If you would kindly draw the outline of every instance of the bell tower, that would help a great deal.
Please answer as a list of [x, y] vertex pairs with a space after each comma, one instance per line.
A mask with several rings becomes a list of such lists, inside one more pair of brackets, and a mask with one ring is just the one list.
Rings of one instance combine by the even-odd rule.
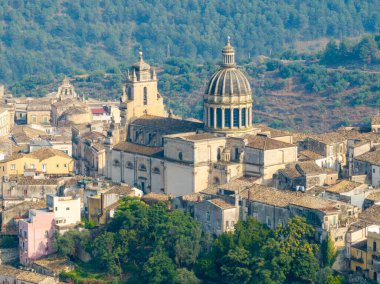
[[155, 69], [153, 68], [143, 60], [143, 53], [141, 49], [139, 51], [139, 58], [137, 62], [132, 65], [132, 73], [128, 72], [127, 80], [123, 88], [122, 92], [120, 108], [121, 112], [121, 126], [124, 127], [131, 121], [144, 115], [165, 116], [163, 100], [162, 96], [159, 94], [157, 86], [157, 78]]

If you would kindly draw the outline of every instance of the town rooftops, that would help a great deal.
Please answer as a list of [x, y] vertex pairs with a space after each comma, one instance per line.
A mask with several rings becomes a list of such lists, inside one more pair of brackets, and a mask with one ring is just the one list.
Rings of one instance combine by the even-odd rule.
[[9, 277], [13, 277], [17, 280], [28, 283], [43, 283], [41, 282], [48, 283], [55, 283], [55, 280], [51, 277], [33, 272], [23, 270], [4, 265], [0, 265], [0, 275], [1, 275]]
[[253, 201], [275, 206], [282, 207], [290, 206], [292, 205], [307, 208], [324, 212], [334, 212], [339, 211], [339, 206], [344, 203], [337, 201], [332, 201], [320, 198], [315, 196], [311, 196], [304, 193], [297, 192], [285, 190], [278, 190], [274, 188], [262, 185], [256, 184], [252, 184], [250, 188], [243, 191], [239, 194], [244, 198]]
[[368, 152], [363, 154], [356, 157], [355, 156], [355, 160], [356, 160], [369, 163], [369, 164], [374, 165], [380, 166], [380, 149], [377, 150]]
[[18, 177], [12, 177], [11, 176], [10, 181], [16, 181], [18, 185], [57, 185], [59, 184], [61, 180], [57, 179], [36, 179], [32, 177], [28, 177], [20, 176]]
[[380, 225], [380, 205], [373, 205], [359, 214], [359, 219], [368, 223], [370, 223]]
[[330, 133], [326, 133], [317, 135], [313, 135], [308, 139], [313, 139], [320, 142], [327, 144], [338, 143], [346, 141], [347, 139], [339, 133], [335, 132], [328, 132]]
[[132, 143], [128, 142], [120, 142], [113, 147], [113, 150], [120, 151], [128, 153], [139, 154], [147, 156], [163, 156], [163, 148], [161, 147], [150, 147]]
[[371, 200], [375, 202], [380, 202], [380, 190], [375, 190], [375, 191], [369, 194], [366, 198], [366, 199]]
[[126, 185], [116, 185], [112, 187], [107, 191], [104, 193], [115, 193], [124, 196], [133, 196], [135, 192], [130, 186]]
[[294, 163], [288, 164], [284, 169], [280, 169], [279, 172], [289, 177], [290, 178], [295, 178], [308, 175], [316, 175], [325, 173], [325, 171], [321, 168], [312, 160], [308, 161], [302, 161]]
[[45, 135], [46, 133], [40, 130], [35, 129], [28, 126], [22, 125], [24, 126], [15, 125], [12, 131], [12, 137], [14, 141], [18, 144], [25, 144], [29, 142], [32, 138], [36, 138], [40, 136], [41, 135]]
[[305, 150], [298, 153], [298, 158], [300, 161], [307, 160], [316, 160], [324, 158], [323, 156], [317, 153], [310, 150]]
[[347, 180], [343, 180], [339, 182], [338, 183], [327, 188], [326, 191], [334, 193], [342, 193], [349, 192], [363, 185], [363, 184]]
[[58, 274], [63, 271], [69, 271], [74, 269], [74, 268], [71, 262], [65, 258], [58, 257], [54, 256], [51, 256], [43, 258], [34, 261], [34, 264], [39, 266], [50, 270], [54, 273]]
[[247, 141], [247, 147], [262, 150], [267, 150], [280, 149], [285, 148], [296, 147], [296, 145], [276, 140], [265, 136], [259, 135], [248, 135], [244, 137]]
[[18, 269], [17, 269], [10, 266], [2, 265], [0, 265], [0, 275], [10, 277], [16, 277], [25, 271]]
[[216, 199], [211, 199], [206, 201], [222, 209], [223, 210], [231, 209], [236, 208], [235, 205], [233, 205], [220, 198], [214, 198]]
[[48, 147], [44, 147], [26, 155], [24, 156], [35, 158], [40, 160], [40, 161], [54, 157], [58, 156], [63, 158], [70, 159], [72, 158], [63, 152], [63, 151], [55, 149]]
[[288, 136], [292, 136], [292, 133], [291, 133], [287, 131], [276, 129], [272, 128], [262, 124], [254, 124], [253, 127], [256, 128], [261, 129], [259, 130], [263, 133], [269, 133], [270, 137], [270, 138], [274, 138]]
[[148, 127], [156, 129], [164, 130], [165, 134], [172, 134], [176, 133], [193, 132], [198, 129], [203, 128], [204, 123], [195, 122], [187, 120], [171, 118], [167, 117], [162, 117], [149, 115], [145, 115], [137, 119], [132, 122], [131, 125]]

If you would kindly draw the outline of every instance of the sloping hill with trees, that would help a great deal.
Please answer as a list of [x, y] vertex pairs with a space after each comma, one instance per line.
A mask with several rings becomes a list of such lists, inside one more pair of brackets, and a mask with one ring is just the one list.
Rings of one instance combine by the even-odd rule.
[[97, 70], [104, 70], [123, 62], [131, 63], [139, 46], [143, 46], [145, 52], [151, 60], [160, 63], [168, 56], [189, 58], [200, 63], [218, 58], [221, 45], [228, 34], [232, 36], [234, 45], [238, 48], [240, 60], [259, 54], [270, 55], [292, 47], [296, 42], [327, 37], [341, 38], [345, 36], [358, 36], [366, 32], [375, 33], [380, 27], [380, 13], [377, 0], [358, 1], [352, 0], [343, 1], [339, 0], [319, 1], [309, 0], [266, 1], [202, 0], [162, 0], [158, 1], [104, 0], [37, 0], [33, 1], [21, 0], [3, 0], [0, 9], [0, 82], [7, 83], [22, 79], [25, 75], [38, 74], [49, 76], [61, 73], [68, 75]]

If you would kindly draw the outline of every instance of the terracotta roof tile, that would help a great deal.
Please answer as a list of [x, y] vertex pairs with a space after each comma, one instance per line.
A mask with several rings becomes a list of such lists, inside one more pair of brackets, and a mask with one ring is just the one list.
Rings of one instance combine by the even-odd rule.
[[205, 201], [211, 203], [220, 208], [224, 210], [229, 209], [236, 208], [235, 205], [233, 205], [220, 198], [215, 198], [217, 199], [212, 199]]
[[368, 152], [354, 158], [356, 160], [357, 160], [369, 163], [370, 164], [380, 166], [380, 149], [377, 150]]
[[119, 151], [144, 155], [149, 156], [162, 156], [163, 154], [163, 148], [161, 147], [150, 147], [132, 143], [126, 142], [121, 142], [113, 147], [113, 150]]
[[193, 132], [198, 129], [203, 128], [203, 123], [201, 123], [180, 119], [171, 118], [167, 117], [162, 117], [149, 115], [145, 115], [137, 119], [132, 122], [131, 125], [150, 127], [152, 128], [159, 129], [167, 134], [183, 133], [188, 132]]
[[326, 191], [336, 193], [340, 193], [349, 192], [353, 190], [358, 187], [362, 186], [363, 184], [347, 180], [343, 180], [338, 183], [327, 188]]
[[284, 142], [269, 138], [269, 137], [258, 135], [248, 135], [244, 137], [248, 142], [247, 147], [263, 150], [269, 150], [285, 148], [296, 147], [296, 145]]

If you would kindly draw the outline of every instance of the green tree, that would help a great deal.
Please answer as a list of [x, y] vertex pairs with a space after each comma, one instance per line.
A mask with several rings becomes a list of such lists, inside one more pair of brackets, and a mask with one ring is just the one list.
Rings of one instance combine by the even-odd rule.
[[222, 258], [221, 274], [225, 281], [229, 283], [248, 283], [251, 281], [252, 273], [250, 268], [251, 264], [249, 253], [246, 249], [240, 247], [236, 247], [235, 249], [230, 250], [226, 256]]
[[153, 253], [153, 254], [144, 265], [142, 274], [146, 282], [155, 284], [166, 283], [173, 283], [175, 278], [176, 270], [175, 265], [172, 260], [165, 252], [158, 250]]
[[322, 266], [324, 267], [328, 266], [332, 266], [335, 261], [336, 257], [336, 251], [335, 246], [329, 235], [322, 243], [321, 246], [321, 258]]

